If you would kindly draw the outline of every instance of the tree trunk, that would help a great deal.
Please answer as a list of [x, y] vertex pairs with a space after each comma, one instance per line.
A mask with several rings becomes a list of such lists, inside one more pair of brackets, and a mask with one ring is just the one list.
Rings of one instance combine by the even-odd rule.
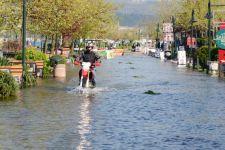
[[74, 45], [75, 47], [74, 41], [73, 39], [71, 47], [71, 51], [74, 51]]
[[45, 36], [45, 40], [44, 44], [46, 44], [44, 46], [43, 53], [46, 53], [47, 49], [47, 44], [48, 36]]
[[56, 33], [55, 40], [55, 54], [57, 54], [58, 46], [58, 35]]
[[52, 44], [51, 50], [51, 54], [54, 54], [55, 47], [55, 43], [56, 35], [53, 35], [52, 37], [51, 46]]
[[33, 40], [34, 43], [34, 47], [36, 44], [36, 35], [34, 33], [34, 42]]
[[62, 43], [63, 48], [70, 48], [71, 47], [72, 39], [72, 35], [68, 34], [63, 34], [63, 45]]

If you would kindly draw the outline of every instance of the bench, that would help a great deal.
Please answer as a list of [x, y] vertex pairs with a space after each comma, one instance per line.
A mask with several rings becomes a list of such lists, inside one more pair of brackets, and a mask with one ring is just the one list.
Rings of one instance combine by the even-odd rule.
[[[44, 63], [44, 61], [26, 61], [26, 64], [30, 65], [29, 66], [29, 72], [30, 72], [35, 76], [42, 77], [43, 73]], [[10, 63], [17, 65], [21, 65], [22, 63], [22, 61], [20, 60], [11, 60]]]
[[0, 70], [7, 72], [8, 72], [15, 78], [18, 83], [21, 83], [22, 77], [23, 68], [22, 65], [14, 65], [12, 66], [0, 66]]

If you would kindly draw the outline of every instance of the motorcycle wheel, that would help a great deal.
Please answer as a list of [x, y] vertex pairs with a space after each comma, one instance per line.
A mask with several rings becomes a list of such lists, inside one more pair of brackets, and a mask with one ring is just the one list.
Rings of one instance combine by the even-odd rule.
[[84, 77], [82, 80], [82, 87], [85, 88], [86, 86], [87, 78]]

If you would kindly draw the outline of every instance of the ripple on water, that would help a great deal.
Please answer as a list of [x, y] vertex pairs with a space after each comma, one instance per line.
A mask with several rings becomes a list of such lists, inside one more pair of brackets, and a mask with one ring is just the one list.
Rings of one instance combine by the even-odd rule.
[[67, 91], [69, 94], [96, 94], [104, 92], [108, 92], [115, 91], [117, 90], [113, 88], [104, 87], [88, 88], [83, 88], [79, 86], [78, 87], [74, 87], [76, 88], [72, 87], [68, 88]]

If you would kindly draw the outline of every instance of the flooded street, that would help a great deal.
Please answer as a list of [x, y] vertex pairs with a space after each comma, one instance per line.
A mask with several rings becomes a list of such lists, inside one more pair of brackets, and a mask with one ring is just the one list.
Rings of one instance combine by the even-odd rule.
[[[107, 150], [114, 149], [128, 149], [175, 150], [207, 150], [216, 149], [221, 150], [225, 149], [225, 91], [225, 82], [216, 78], [210, 77], [204, 74], [180, 68], [175, 65], [168, 62], [161, 62], [157, 59], [139, 54], [128, 54], [123, 57], [119, 57], [109, 60], [103, 60], [102, 66], [97, 68], [96, 74], [97, 88], [83, 93], [77, 90], [78, 82], [78, 67], [68, 66], [68, 73], [67, 79], [50, 79], [41, 81], [37, 87], [32, 88], [21, 91], [18, 99], [5, 102], [0, 102], [0, 149], [48, 149], [52, 150], [73, 149], [93, 149], [98, 150], [103, 149]], [[148, 89], [161, 94], [153, 95], [144, 94]]]

